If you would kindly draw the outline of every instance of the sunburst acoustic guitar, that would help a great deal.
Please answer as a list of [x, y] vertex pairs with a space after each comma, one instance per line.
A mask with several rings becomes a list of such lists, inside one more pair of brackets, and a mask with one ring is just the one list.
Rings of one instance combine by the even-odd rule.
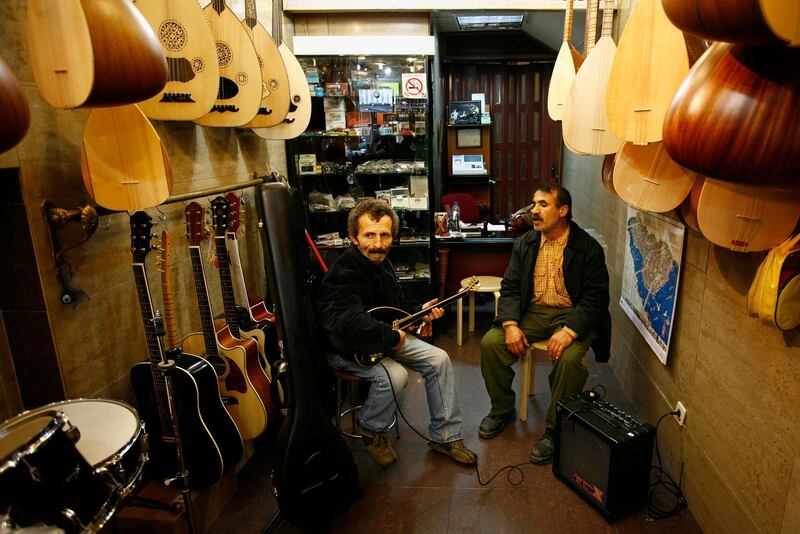
[[140, 101], [152, 97], [164, 87], [168, 73], [167, 62], [158, 42], [144, 17], [126, 0], [28, 0], [26, 28], [31, 67], [40, 92], [45, 101], [57, 108], [66, 108], [121, 105]]
[[552, 120], [561, 120], [563, 116], [563, 107], [576, 73], [583, 61], [583, 57], [574, 46], [571, 41], [572, 33], [574, 0], [568, 0], [565, 13], [564, 32], [562, 43], [553, 69], [548, 90], [547, 111]]
[[606, 94], [611, 67], [616, 51], [616, 46], [611, 36], [613, 17], [613, 0], [604, 0], [602, 32], [601, 38], [592, 49], [576, 75], [564, 107], [563, 126], [563, 136], [568, 147], [576, 149], [579, 153], [601, 155], [617, 152], [621, 146], [623, 141], [614, 135], [609, 129], [606, 111]]
[[3, 118], [3, 127], [0, 131], [0, 153], [10, 149], [17, 145], [24, 137], [27, 132], [30, 122], [30, 107], [18, 84], [16, 77], [6, 63], [0, 57], [0, 114]]
[[210, 112], [194, 121], [199, 125], [219, 127], [234, 127], [241, 126], [251, 121], [256, 115], [261, 104], [261, 70], [253, 42], [238, 17], [228, 8], [223, 0], [213, 0], [202, 10], [210, 24], [216, 43], [220, 77], [216, 100]]
[[158, 134], [135, 104], [123, 106], [93, 109], [89, 115], [81, 149], [81, 170], [85, 187], [92, 198], [100, 205], [112, 210], [131, 211], [153, 207], [162, 203], [172, 191], [172, 166]]
[[620, 38], [609, 77], [606, 99], [606, 109], [609, 128], [617, 137], [638, 145], [661, 141], [664, 117], [676, 92], [689, 71], [689, 59], [682, 32], [671, 23], [664, 13], [660, 0], [637, 0]]
[[686, 32], [717, 41], [751, 44], [780, 43], [795, 46], [800, 42], [800, 4], [795, 0], [662, 0], [665, 13], [675, 25]]
[[264, 139], [281, 140], [293, 139], [303, 133], [308, 126], [311, 116], [311, 99], [308, 89], [308, 84], [302, 67], [292, 52], [282, 40], [282, 22], [283, 14], [281, 0], [273, 0], [273, 37], [280, 53], [285, 68], [288, 76], [290, 97], [288, 112], [283, 121], [277, 125], [269, 128], [254, 128], [253, 132]]
[[144, 113], [153, 120], [193, 120], [208, 113], [215, 102], [219, 80], [219, 71], [215, 41], [208, 22], [196, 0], [135, 0], [134, 4], [146, 19], [157, 37], [166, 56], [169, 70], [169, 77], [165, 87], [155, 96], [138, 104]]
[[262, 81], [262, 100], [256, 117], [244, 126], [250, 128], [271, 127], [281, 123], [284, 119], [289, 110], [290, 89], [286, 69], [277, 46], [263, 25], [258, 21], [256, 4], [256, 0], [245, 0], [245, 13], [244, 26], [252, 39], [257, 53], [261, 69]]
[[664, 121], [664, 144], [671, 157], [679, 164], [707, 176], [732, 181], [792, 187], [798, 183], [797, 170], [800, 166], [800, 93], [800, 70], [787, 66], [800, 64], [800, 49], [781, 46], [751, 46], [714, 43], [693, 67], [677, 93]]

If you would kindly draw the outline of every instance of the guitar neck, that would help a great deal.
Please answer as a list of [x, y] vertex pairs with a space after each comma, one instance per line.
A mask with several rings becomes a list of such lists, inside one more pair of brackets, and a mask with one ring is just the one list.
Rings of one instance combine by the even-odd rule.
[[240, 336], [236, 307], [236, 303], [230, 268], [230, 262], [227, 250], [226, 238], [224, 235], [215, 237], [215, 244], [219, 275], [222, 292], [225, 318], [232, 335], [238, 339]]
[[258, 22], [257, 17], [256, 4], [256, 0], [245, 0], [245, 13], [244, 24], [252, 30]]
[[174, 296], [172, 290], [169, 266], [169, 240], [167, 231], [162, 231], [162, 237], [161, 284], [163, 300], [164, 314], [164, 322], [168, 346], [171, 348], [179, 346], [179, 341], [176, 324]]
[[565, 21], [564, 30], [563, 41], [568, 41], [571, 39], [573, 24], [573, 8], [574, 0], [568, 0], [567, 6], [565, 14]]
[[596, 40], [597, 14], [599, 0], [587, 0], [587, 11], [586, 16], [584, 57], [588, 56], [589, 51], [594, 47]]
[[273, 23], [273, 30], [272, 35], [274, 40], [277, 47], [280, 47], [282, 43], [282, 37], [281, 33], [282, 29], [282, 14], [283, 10], [282, 5], [282, 0], [273, 0], [273, 9], [272, 13]]
[[468, 290], [462, 290], [455, 294], [431, 306], [422, 309], [398, 321], [398, 328], [408, 326], [428, 314], [433, 308], [441, 307], [461, 298], [468, 294]]
[[227, 241], [227, 248], [230, 261], [231, 271], [236, 299], [243, 307], [248, 306], [249, 300], [246, 283], [244, 277], [240, 254], [239, 255], [238, 240], [234, 231], [226, 233]]
[[201, 321], [202, 331], [206, 352], [207, 358], [220, 358], [217, 345], [216, 331], [213, 320], [213, 314], [208, 293], [200, 248], [199, 246], [189, 246], [195, 285], [196, 293]]
[[164, 376], [158, 368], [161, 363], [166, 362], [161, 345], [156, 324], [157, 319], [154, 314], [144, 263], [133, 263], [133, 269], [134, 275], [148, 350], [148, 354], [154, 390], [160, 418], [162, 435], [166, 441], [174, 435], [170, 415], [169, 399], [167, 393], [167, 387]]
[[613, 22], [614, 0], [604, 0], [603, 12], [603, 16], [601, 36], [604, 37], [611, 37]]

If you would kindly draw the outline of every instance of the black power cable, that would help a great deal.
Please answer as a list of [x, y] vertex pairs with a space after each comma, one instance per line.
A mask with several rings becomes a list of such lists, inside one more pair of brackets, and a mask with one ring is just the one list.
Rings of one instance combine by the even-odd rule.
[[[669, 416], [680, 415], [679, 411], [672, 411], [664, 414], [658, 420], [655, 429], [655, 445], [657, 464], [651, 467], [651, 473], [656, 477], [650, 484], [647, 509], [649, 520], [659, 520], [674, 516], [684, 509], [688, 504], [681, 490], [684, 464], [681, 462], [681, 471], [678, 483], [663, 469], [658, 442], [658, 428], [662, 420]], [[659, 490], [663, 493], [670, 495], [676, 500], [672, 508], [666, 509], [660, 508], [656, 503], [656, 498], [659, 494]]]

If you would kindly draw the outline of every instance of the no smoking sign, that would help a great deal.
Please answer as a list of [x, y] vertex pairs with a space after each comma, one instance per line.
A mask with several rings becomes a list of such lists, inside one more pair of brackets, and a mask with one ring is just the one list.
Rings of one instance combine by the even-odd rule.
[[427, 99], [427, 74], [423, 73], [402, 73], [402, 95], [404, 98], [415, 99]]

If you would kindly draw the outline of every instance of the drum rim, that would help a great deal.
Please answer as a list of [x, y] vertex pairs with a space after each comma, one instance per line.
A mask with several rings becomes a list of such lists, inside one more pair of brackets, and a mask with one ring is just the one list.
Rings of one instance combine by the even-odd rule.
[[[20, 447], [7, 456], [0, 459], [0, 476], [9, 469], [15, 468], [21, 460], [34, 452], [40, 447], [58, 431], [70, 422], [68, 417], [63, 411], [55, 410], [46, 410], [41, 412], [41, 415], [51, 415], [50, 419], [40, 431]], [[6, 423], [11, 421], [9, 420], [0, 425], [0, 430], [5, 429]], [[22, 423], [25, 419], [20, 419], [17, 423]], [[10, 429], [14, 425], [8, 425]]]

